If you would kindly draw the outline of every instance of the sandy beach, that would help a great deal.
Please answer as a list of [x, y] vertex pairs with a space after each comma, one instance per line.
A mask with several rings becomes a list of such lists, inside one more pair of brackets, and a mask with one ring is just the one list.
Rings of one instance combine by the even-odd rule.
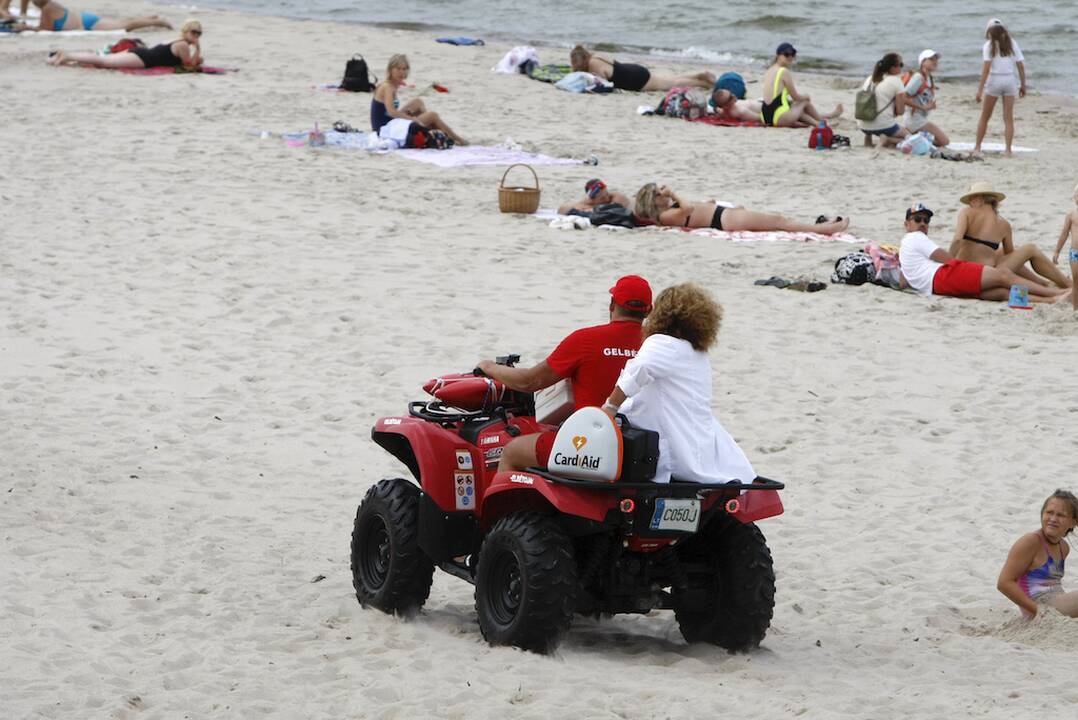
[[[0, 718], [698, 718], [1024, 718], [1054, 714], [1078, 701], [1074, 656], [1078, 622], [1049, 614], [1027, 623], [994, 586], [1007, 549], [1021, 533], [1037, 529], [1039, 504], [1056, 486], [1076, 490], [1078, 319], [1068, 303], [1018, 312], [996, 303], [921, 297], [873, 286], [834, 286], [814, 295], [752, 285], [772, 275], [828, 280], [834, 261], [852, 247], [841, 243], [732, 243], [680, 233], [557, 230], [532, 217], [498, 213], [496, 189], [506, 167], [439, 168], [396, 156], [290, 146], [271, 135], [341, 121], [367, 130], [370, 96], [316, 90], [340, 79], [346, 58], [359, 51], [381, 78], [390, 53], [408, 53], [416, 91], [467, 139], [571, 158], [599, 157], [599, 165], [537, 166], [544, 208], [577, 197], [593, 175], [631, 196], [644, 182], [664, 181], [689, 198], [716, 198], [809, 221], [819, 214], [851, 216], [851, 233], [870, 241], [898, 243], [905, 206], [920, 200], [937, 211], [930, 235], [946, 248], [966, 188], [985, 179], [1009, 196], [1002, 207], [1019, 243], [1034, 242], [1050, 256], [1078, 178], [1078, 107], [1061, 97], [1035, 95], [1017, 103], [1017, 143], [1040, 151], [964, 164], [862, 148], [852, 120], [854, 80], [798, 74], [819, 108], [848, 107], [836, 131], [854, 139], [852, 151], [810, 152], [805, 131], [713, 127], [635, 114], [661, 94], [572, 95], [526, 78], [490, 72], [510, 46], [448, 47], [426, 33], [100, 0], [93, 9], [104, 16], [162, 14], [178, 26], [188, 15], [202, 20], [205, 62], [239, 71], [221, 76], [142, 76], [45, 65], [48, 50], [97, 50], [116, 36], [0, 37], [0, 120], [11, 145], [0, 166], [0, 196], [8, 217], [0, 230], [0, 613]], [[609, 285], [628, 272], [645, 275], [656, 289], [689, 279], [710, 289], [726, 310], [713, 365], [716, 413], [761, 474], [786, 481], [784, 516], [760, 523], [774, 556], [778, 587], [773, 625], [760, 650], [741, 655], [683, 642], [671, 612], [579, 621], [552, 657], [488, 646], [478, 632], [471, 585], [439, 572], [422, 614], [409, 622], [358, 606], [347, 555], [355, 508], [374, 481], [408, 471], [369, 439], [380, 416], [402, 414], [428, 379], [510, 351], [537, 363], [572, 329], [605, 320]], [[943, 85], [934, 120], [955, 139], [973, 141], [977, 112], [973, 86]], [[138, 31], [150, 45], [170, 39], [176, 31]], [[564, 50], [539, 48], [543, 62], [567, 62]], [[988, 140], [1003, 140], [998, 113]]]

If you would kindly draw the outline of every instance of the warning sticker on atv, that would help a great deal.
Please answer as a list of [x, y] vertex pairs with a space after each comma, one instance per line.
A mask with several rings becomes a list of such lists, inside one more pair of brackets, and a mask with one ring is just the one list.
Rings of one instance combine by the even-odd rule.
[[658, 498], [655, 502], [655, 509], [650, 524], [650, 530], [661, 530], [695, 532], [698, 528], [700, 512], [700, 501], [696, 499], [672, 499]]
[[474, 509], [474, 472], [458, 472], [454, 473], [454, 477], [456, 488], [456, 510], [467, 510]]

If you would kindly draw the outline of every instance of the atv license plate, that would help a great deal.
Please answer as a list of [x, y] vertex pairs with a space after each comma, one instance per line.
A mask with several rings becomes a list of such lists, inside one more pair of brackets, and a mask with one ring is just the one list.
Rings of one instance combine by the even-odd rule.
[[696, 499], [670, 499], [658, 498], [655, 502], [655, 508], [650, 525], [650, 530], [664, 530], [694, 532], [698, 529], [700, 512], [700, 501]]

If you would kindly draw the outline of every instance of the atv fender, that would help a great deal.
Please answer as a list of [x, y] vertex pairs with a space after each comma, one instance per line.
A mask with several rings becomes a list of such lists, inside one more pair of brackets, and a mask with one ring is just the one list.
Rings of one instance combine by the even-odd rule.
[[452, 432], [434, 424], [410, 417], [389, 417], [379, 419], [372, 430], [371, 436], [376, 443], [406, 465], [422, 488], [441, 509], [448, 512], [463, 509], [457, 507], [454, 474], [463, 472], [472, 474], [473, 479], [483, 471], [482, 456], [475, 448]]
[[[740, 497], [727, 503], [727, 510], [729, 514], [743, 524], [748, 524], [763, 519], [780, 515], [785, 511], [778, 492], [774, 490], [745, 491]], [[734, 508], [731, 512], [731, 504], [734, 504]]]
[[612, 506], [613, 496], [609, 492], [571, 488], [558, 485], [538, 475], [523, 471], [497, 472], [484, 495], [481, 507], [484, 525], [495, 522], [499, 517], [522, 510], [551, 511], [602, 522]]

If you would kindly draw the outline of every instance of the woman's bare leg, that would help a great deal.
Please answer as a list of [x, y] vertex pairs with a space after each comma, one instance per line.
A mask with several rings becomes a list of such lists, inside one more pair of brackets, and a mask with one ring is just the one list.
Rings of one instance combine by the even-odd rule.
[[1014, 96], [1005, 96], [1002, 98], [1003, 108], [1003, 115], [1005, 127], [1005, 154], [1009, 157], [1012, 153], [1012, 145], [1014, 134], [1014, 107], [1016, 99]]
[[925, 123], [921, 129], [930, 132], [934, 138], [934, 144], [938, 147], [944, 147], [949, 145], [950, 139], [940, 128], [932, 123]]
[[751, 231], [768, 231], [809, 232], [829, 235], [844, 231], [849, 226], [849, 218], [839, 221], [817, 224], [799, 223], [777, 214], [770, 214], [752, 211], [741, 208], [727, 208], [723, 213], [721, 219], [723, 230], [728, 232]]
[[129, 52], [124, 52], [102, 56], [95, 53], [65, 53], [59, 52], [47, 59], [49, 63], [55, 65], [86, 65], [107, 68], [145, 68], [144, 64], [139, 56]]
[[978, 122], [974, 153], [980, 153], [983, 140], [986, 134], [988, 123], [996, 105], [997, 97], [985, 95], [982, 100], [982, 105], [981, 114]]
[[440, 130], [450, 137], [456, 144], [464, 146], [468, 144], [465, 140], [455, 133], [440, 117], [436, 112], [428, 111], [416, 117], [416, 121], [427, 127], [432, 127]]
[[[1072, 277], [1072, 281], [1078, 282], [1078, 262], [1070, 262], [1070, 268]], [[1075, 289], [1072, 283], [1072, 292], [1071, 296], [1073, 309], [1078, 311], [1078, 290]]]
[[705, 71], [693, 75], [675, 76], [667, 76], [651, 74], [641, 91], [666, 91], [676, 87], [691, 86], [704, 88], [710, 90], [716, 81], [716, 77], [713, 73]]
[[[1071, 288], [1071, 283], [1063, 273], [1035, 246], [1030, 243], [1017, 248], [1011, 253], [1005, 256], [997, 263], [997, 267], [1004, 267], [1027, 278], [1041, 283], [1046, 278], [1061, 288]], [[1021, 271], [1028, 261], [1032, 265], [1033, 271], [1041, 278], [1025, 276]]]
[[427, 110], [422, 100], [418, 98], [414, 98], [406, 103], [400, 108], [402, 112], [409, 116], [416, 117], [428, 111]]
[[1078, 590], [1064, 593], [1054, 593], [1045, 598], [1045, 602], [1053, 607], [1060, 612], [1073, 618], [1078, 616]]
[[92, 29], [97, 30], [120, 30], [131, 31], [143, 28], [154, 27], [163, 27], [171, 30], [172, 25], [166, 20], [158, 16], [142, 16], [144, 17], [129, 18], [114, 20], [101, 18], [97, 22]]

